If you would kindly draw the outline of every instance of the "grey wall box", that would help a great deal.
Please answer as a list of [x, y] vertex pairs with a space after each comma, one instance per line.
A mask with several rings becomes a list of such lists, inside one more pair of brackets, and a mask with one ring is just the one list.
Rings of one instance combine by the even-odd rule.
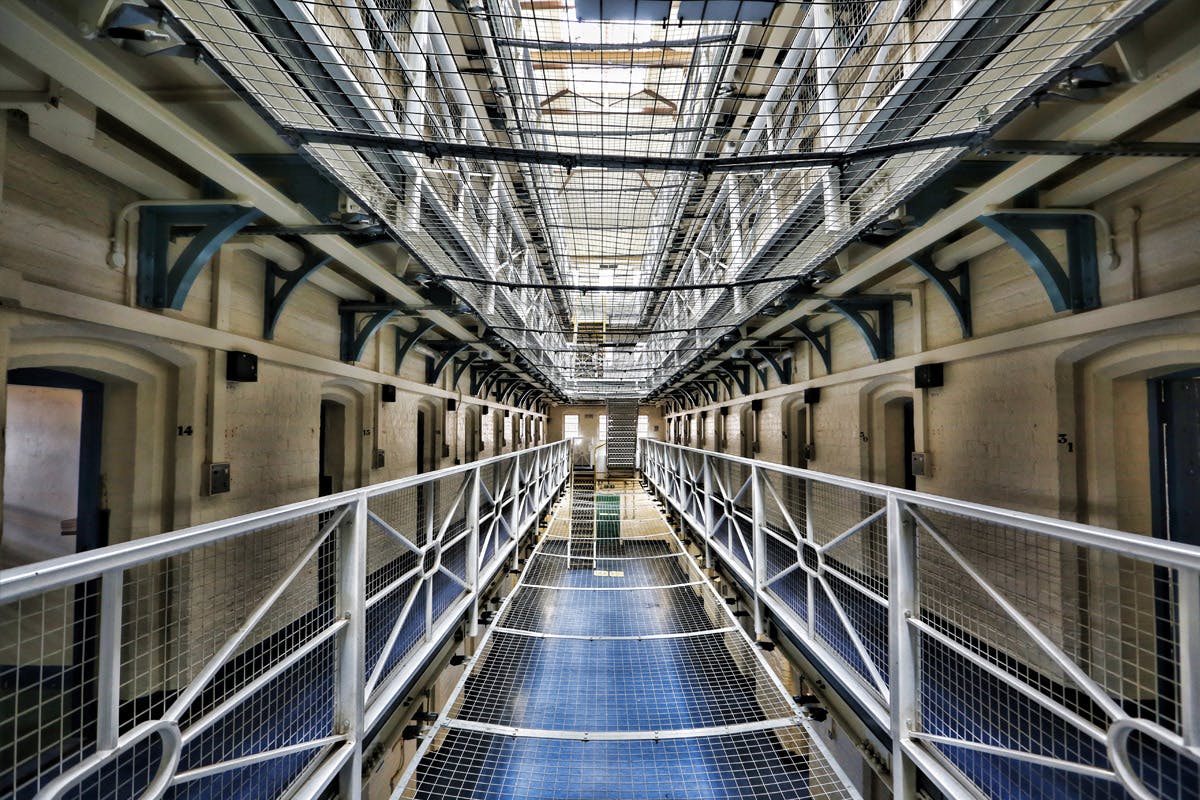
[[210, 496], [229, 492], [231, 487], [231, 471], [229, 462], [211, 463], [207, 465], [206, 475], [206, 493]]
[[231, 351], [227, 353], [226, 368], [226, 380], [236, 382], [256, 382], [258, 378], [258, 357], [251, 353], [239, 351]]

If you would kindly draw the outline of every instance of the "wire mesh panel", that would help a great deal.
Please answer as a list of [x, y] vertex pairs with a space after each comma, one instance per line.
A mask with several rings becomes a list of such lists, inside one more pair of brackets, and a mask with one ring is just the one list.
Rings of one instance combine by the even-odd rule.
[[[463, 501], [465, 487], [478, 486], [480, 467], [468, 466], [109, 547], [88, 554], [0, 571], [0, 796], [9, 797], [56, 796], [105, 800], [141, 796], [275, 798], [319, 791], [362, 744], [368, 720], [390, 706], [402, 683], [448, 637], [475, 595], [499, 568], [480, 570], [478, 518]], [[561, 443], [542, 447], [541, 474], [524, 484], [533, 513], [518, 522], [521, 534], [529, 529], [565, 479], [568, 450]], [[367, 714], [352, 698], [367, 695]]]
[[[949, 796], [1057, 798], [1195, 798], [1200, 796], [1200, 550], [1192, 547], [710, 453], [702, 454], [711, 476], [707, 517], [683, 516], [785, 628], [807, 644], [825, 672], [857, 690], [855, 698], [901, 742], [905, 755]], [[649, 479], [680, 512], [689, 506], [680, 497], [681, 447], [644, 441], [642, 457]], [[752, 559], [730, 535], [726, 521], [732, 487], [724, 478], [751, 469]]]
[[413, 4], [382, 0], [339, 3], [172, 0], [167, 7], [234, 86], [371, 215], [377, 230], [389, 232], [564, 393], [580, 400], [645, 397], [785, 290], [811, 296], [811, 275], [835, 253], [874, 226], [902, 226], [904, 214], [886, 216], [1005, 123], [1021, 105], [1153, 5], [1149, 0], [960, 3], [955, 0], [664, 4], [657, 19], [615, 21], [604, 3]]

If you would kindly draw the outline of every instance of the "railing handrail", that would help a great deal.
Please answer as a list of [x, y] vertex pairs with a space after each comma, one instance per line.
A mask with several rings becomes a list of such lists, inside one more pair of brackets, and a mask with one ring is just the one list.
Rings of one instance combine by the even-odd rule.
[[868, 482], [863, 480], [732, 455], [657, 440], [643, 439], [650, 446], [659, 446], [804, 479], [814, 480], [851, 489], [881, 498], [891, 495], [909, 503], [950, 513], [961, 514], [1004, 525], [1011, 525], [1066, 541], [1137, 556], [1160, 564], [1200, 571], [1200, 547], [1174, 541], [1061, 519]]
[[292, 519], [338, 508], [360, 497], [372, 497], [385, 493], [410, 488], [553, 448], [560, 443], [556, 441], [539, 446], [362, 487], [188, 527], [16, 567], [0, 570], [0, 600], [7, 602], [75, 583], [111, 570], [128, 568], [178, 554], [217, 541], [242, 535]]

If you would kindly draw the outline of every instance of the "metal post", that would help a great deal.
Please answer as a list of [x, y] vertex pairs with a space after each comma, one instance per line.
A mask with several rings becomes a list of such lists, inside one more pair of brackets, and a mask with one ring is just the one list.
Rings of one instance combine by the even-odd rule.
[[[471, 471], [467, 480], [471, 482], [467, 494], [467, 515], [466, 522], [468, 531], [467, 556], [467, 581], [472, 595], [472, 599], [468, 633], [472, 637], [479, 636], [479, 601], [481, 589], [479, 585], [480, 565], [480, 550], [479, 546], [480, 534], [479, 506], [481, 490], [481, 470], [477, 467]], [[498, 515], [500, 509], [496, 509]]]
[[100, 582], [98, 677], [96, 722], [97, 728], [97, 751], [111, 750], [116, 747], [119, 735], [119, 705], [121, 662], [121, 638], [123, 591], [123, 569], [114, 569], [103, 573]]
[[[816, 604], [814, 599], [817, 586], [816, 577], [810, 572], [805, 569], [806, 587], [807, 632], [810, 638], [815, 638], [816, 634], [815, 628]], [[810, 479], [804, 479], [805, 493], [805, 527], [807, 544], [812, 547], [816, 547], [815, 528], [813, 521], [813, 492], [814, 482]], [[798, 556], [803, 560], [803, 552]]]
[[512, 505], [510, 521], [510, 536], [515, 540], [519, 540], [519, 525], [521, 521], [522, 494], [524, 490], [520, 468], [520, 455], [514, 456], [510, 478], [510, 494], [512, 498]]
[[887, 496], [887, 527], [889, 587], [889, 683], [891, 710], [893, 797], [897, 800], [908, 800], [916, 797], [916, 769], [905, 753], [909, 733], [915, 728], [917, 709], [917, 677], [918, 661], [916, 636], [908, 621], [917, 614], [916, 529], [912, 518], [896, 495], [890, 492]]
[[711, 463], [709, 455], [705, 454], [702, 458], [702, 470], [704, 501], [704, 555], [703, 565], [706, 569], [710, 567], [710, 542], [715, 532], [715, 523], [712, 499], [713, 484], [711, 473]]
[[761, 596], [766, 580], [765, 546], [763, 530], [765, 525], [764, 503], [761, 482], [763, 478], [758, 466], [754, 465], [751, 469], [752, 508], [753, 584], [754, 618], [754, 629], [756, 637], [765, 636]]
[[1179, 678], [1180, 684], [1181, 732], [1185, 746], [1194, 748], [1200, 746], [1200, 571], [1180, 569], [1178, 579]]
[[352, 754], [339, 774], [340, 797], [362, 797], [362, 766], [364, 737], [366, 612], [365, 607], [366, 553], [368, 507], [366, 494], [359, 494], [355, 501], [349, 524], [343, 523], [337, 533], [337, 562], [336, 611], [338, 617], [349, 622], [337, 636], [337, 730], [347, 735], [353, 744]]

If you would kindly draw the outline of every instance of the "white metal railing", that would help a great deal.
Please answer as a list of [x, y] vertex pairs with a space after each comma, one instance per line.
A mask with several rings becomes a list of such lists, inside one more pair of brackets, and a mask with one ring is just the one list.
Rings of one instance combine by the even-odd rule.
[[169, 790], [177, 797], [315, 797], [337, 779], [342, 797], [360, 797], [363, 741], [464, 616], [477, 630], [480, 593], [510, 560], [568, 476], [569, 443], [557, 442], [521, 452], [0, 572], [0, 797], [158, 798]]
[[918, 782], [930, 782], [949, 797], [1196, 799], [1200, 788], [1200, 548], [644, 439], [638, 448], [642, 473], [702, 540], [706, 558], [717, 556], [753, 597], [755, 630], [765, 634], [767, 613], [806, 649], [818, 667], [857, 703], [877, 729], [891, 732], [895, 797], [915, 798]]

